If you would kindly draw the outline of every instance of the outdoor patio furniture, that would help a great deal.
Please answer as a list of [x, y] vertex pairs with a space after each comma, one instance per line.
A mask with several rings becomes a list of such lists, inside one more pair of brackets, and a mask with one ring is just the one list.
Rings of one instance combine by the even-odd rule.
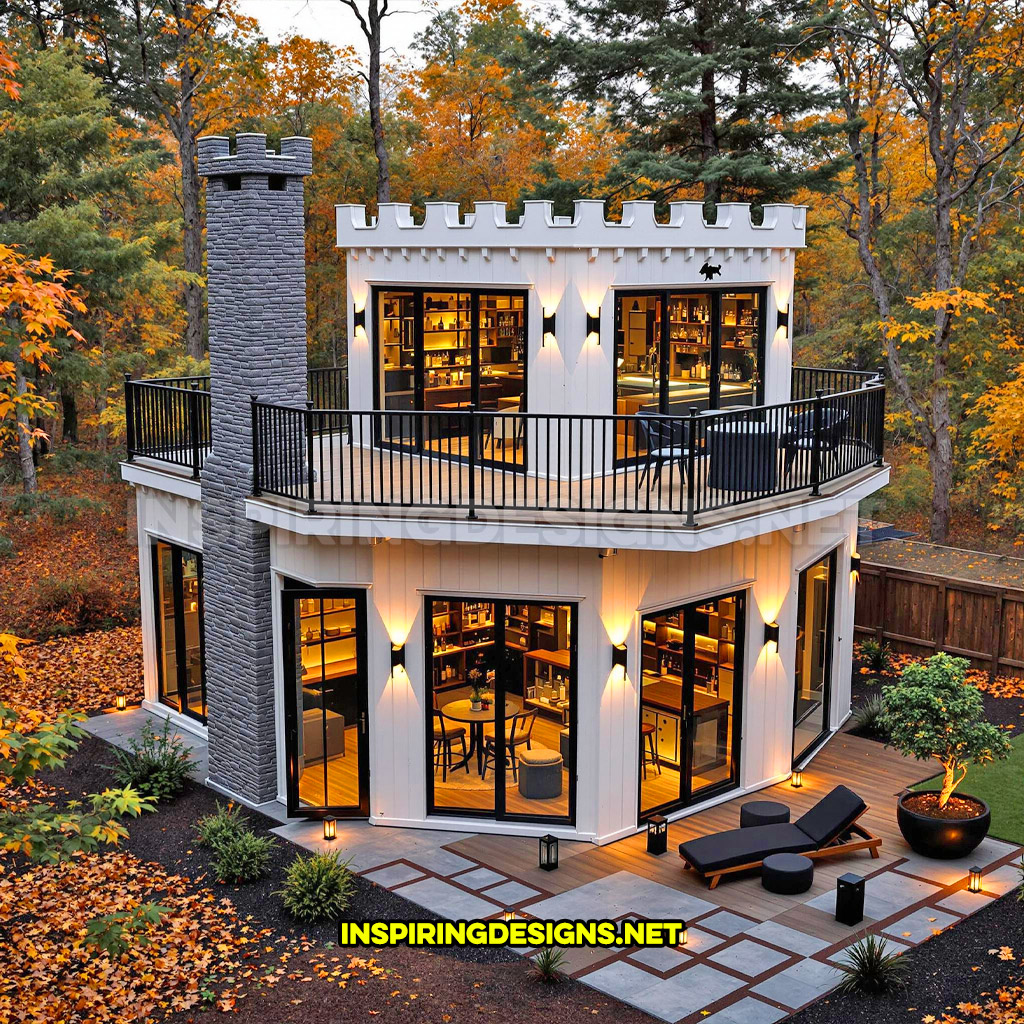
[[681, 419], [670, 420], [652, 416], [638, 415], [636, 421], [636, 442], [645, 452], [645, 461], [639, 483], [641, 488], [652, 470], [651, 488], [658, 486], [664, 466], [674, 462], [678, 463], [680, 485], [686, 482], [686, 463], [690, 454], [689, 423]]
[[709, 456], [708, 485], [712, 488], [729, 492], [752, 493], [772, 491], [777, 483], [776, 451], [777, 437], [775, 430], [767, 423], [736, 421], [709, 425], [707, 429], [707, 444]]
[[[805, 452], [810, 453], [814, 447], [814, 409], [809, 409], [792, 417], [787, 430], [780, 439], [780, 446], [785, 453], [784, 472], [787, 476], [798, 453]], [[827, 454], [831, 456], [833, 463], [837, 462], [839, 449], [842, 443], [849, 415], [844, 409], [824, 408], [821, 413], [819, 444], [819, 450], [822, 456]]]
[[780, 853], [768, 856], [764, 860], [762, 868], [762, 885], [767, 891], [782, 895], [796, 895], [807, 891], [813, 883], [814, 867], [813, 860], [806, 856], [790, 853]]
[[[435, 709], [434, 714], [433, 743], [434, 751], [434, 769], [442, 768], [442, 782], [446, 781], [447, 771], [463, 766], [468, 774], [469, 753], [466, 744], [466, 727], [446, 720], [444, 715]], [[454, 745], [457, 741], [461, 746], [459, 762], [454, 762]]]
[[752, 801], [742, 805], [740, 809], [740, 827], [745, 828], [771, 824], [790, 823], [790, 810], [786, 805], [772, 801]]
[[[511, 767], [513, 779], [517, 779], [518, 764], [522, 757], [519, 751], [520, 747], [530, 748], [532, 733], [536, 718], [536, 711], [524, 712], [520, 711], [506, 719], [507, 736], [506, 741], [506, 764]], [[484, 738], [484, 751], [481, 777], [485, 779], [488, 768], [494, 769], [496, 755], [494, 734], [486, 734]]]
[[550, 799], [561, 795], [563, 782], [562, 778], [563, 760], [561, 754], [548, 748], [538, 747], [522, 751], [519, 757], [518, 787], [520, 795], [527, 799]]
[[765, 858], [775, 853], [799, 853], [814, 859], [836, 856], [867, 849], [875, 859], [882, 841], [857, 823], [868, 809], [863, 800], [845, 786], [836, 787], [794, 823], [771, 824], [730, 830], [689, 840], [680, 844], [679, 851], [686, 869], [693, 869], [707, 880], [711, 889], [715, 888], [723, 875], [750, 870], [761, 866]]

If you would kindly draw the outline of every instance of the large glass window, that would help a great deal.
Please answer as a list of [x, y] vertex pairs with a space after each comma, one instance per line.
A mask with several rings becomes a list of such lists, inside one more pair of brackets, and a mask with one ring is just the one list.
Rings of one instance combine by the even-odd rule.
[[641, 820], [655, 812], [675, 809], [735, 786], [738, 782], [739, 701], [742, 671], [744, 595], [740, 592], [643, 616], [639, 773]]
[[573, 631], [574, 605], [431, 598], [426, 602], [426, 620], [431, 624], [430, 653], [432, 704], [428, 723], [429, 737], [430, 812], [451, 813], [511, 819], [572, 821], [574, 814], [575, 772], [575, 649]]
[[828, 731], [830, 704], [834, 587], [836, 555], [835, 550], [799, 574], [795, 673], [793, 758], [796, 765]]
[[[469, 418], [459, 414], [472, 410], [511, 414], [525, 411], [526, 295], [521, 292], [471, 290], [433, 291], [415, 289], [399, 291], [380, 290], [376, 292], [378, 381], [384, 410], [433, 412], [429, 418], [390, 417], [384, 427], [384, 439], [459, 458], [469, 456]], [[490, 461], [525, 463], [525, 432], [520, 421], [503, 418], [478, 419], [477, 456]]]
[[[651, 414], [685, 415], [692, 407], [699, 410], [756, 404], [761, 393], [764, 289], [736, 292], [718, 290], [640, 293], [621, 292], [616, 295], [616, 348], [615, 413], [641, 418]], [[623, 422], [619, 428], [618, 456], [621, 460], [644, 452], [650, 429], [641, 422], [633, 429]]]
[[328, 810], [334, 813], [368, 814], [368, 763], [363, 594], [332, 591], [327, 593], [308, 591], [285, 593], [286, 626], [292, 670], [287, 714], [289, 757], [289, 805], [294, 812]]
[[174, 544], [156, 542], [153, 548], [156, 640], [160, 700], [177, 711], [186, 713], [202, 721], [206, 720], [206, 701], [203, 623], [202, 560], [198, 553]]

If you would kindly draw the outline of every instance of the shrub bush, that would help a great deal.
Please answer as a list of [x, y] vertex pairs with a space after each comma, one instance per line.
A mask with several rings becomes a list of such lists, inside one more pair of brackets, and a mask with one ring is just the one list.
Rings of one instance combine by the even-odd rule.
[[310, 856], [298, 855], [288, 868], [282, 889], [278, 891], [288, 912], [299, 921], [310, 923], [336, 919], [349, 905], [354, 888], [354, 879], [348, 863], [341, 861], [339, 853], [316, 853]]
[[853, 715], [854, 728], [860, 734], [883, 741], [889, 739], [884, 723], [884, 708], [881, 695], [875, 694], [870, 697], [861, 705], [854, 710]]
[[147, 720], [140, 738], [132, 737], [127, 750], [115, 749], [117, 762], [113, 767], [116, 779], [122, 787], [132, 787], [143, 796], [159, 802], [172, 800], [180, 793], [190, 776], [191, 754], [180, 737], [173, 733], [169, 721], [165, 720], [160, 732], [156, 734]]
[[102, 502], [87, 497], [70, 497], [42, 493], [20, 494], [13, 498], [11, 504], [12, 514], [26, 516], [45, 515], [55, 523], [67, 523], [76, 518], [81, 512], [105, 510], [107, 506]]
[[218, 800], [215, 812], [201, 817], [194, 827], [200, 844], [216, 849], [223, 843], [248, 830], [240, 806], [233, 803], [223, 807]]
[[559, 982], [562, 978], [562, 970], [567, 959], [567, 954], [563, 949], [555, 947], [547, 947], [542, 949], [534, 956], [532, 961], [535, 974], [545, 984], [553, 984]]
[[31, 587], [28, 599], [37, 636], [46, 637], [109, 627], [120, 622], [131, 622], [134, 616], [123, 598], [118, 597], [106, 581], [90, 573], [84, 573], [78, 576], [51, 575], [42, 577]]
[[213, 864], [216, 876], [222, 882], [239, 884], [255, 881], [266, 875], [269, 869], [270, 854], [275, 845], [274, 839], [269, 836], [259, 836], [243, 825], [243, 830], [221, 838], [216, 846]]
[[874, 673], [881, 674], [888, 672], [892, 665], [893, 657], [892, 650], [888, 644], [869, 639], [860, 642], [860, 657], [868, 668]]
[[884, 938], [870, 934], [847, 949], [844, 957], [835, 964], [844, 976], [838, 987], [838, 991], [850, 993], [879, 994], [889, 992], [906, 984], [910, 961], [909, 954], [893, 951]]

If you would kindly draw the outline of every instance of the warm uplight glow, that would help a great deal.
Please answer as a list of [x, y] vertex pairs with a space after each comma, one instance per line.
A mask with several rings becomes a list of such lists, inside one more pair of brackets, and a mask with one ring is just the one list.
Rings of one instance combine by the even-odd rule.
[[982, 868], [975, 866], [969, 869], [968, 884], [968, 890], [972, 893], [978, 893], [982, 892]]
[[116, 698], [116, 708], [118, 711], [122, 711], [126, 710], [127, 706], [127, 697], [123, 694], [119, 694]]
[[326, 840], [331, 841], [336, 838], [336, 818], [328, 816], [323, 819], [323, 838]]
[[793, 770], [791, 777], [791, 787], [795, 789], [798, 788], [802, 788], [803, 784], [803, 774], [802, 770]]
[[355, 327], [354, 336], [354, 340], [362, 344], [368, 344], [368, 339], [365, 327], [361, 326]]

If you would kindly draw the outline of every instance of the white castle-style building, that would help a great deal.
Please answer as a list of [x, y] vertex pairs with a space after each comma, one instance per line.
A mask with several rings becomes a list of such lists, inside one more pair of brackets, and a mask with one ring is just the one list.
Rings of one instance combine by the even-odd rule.
[[560, 836], [606, 843], [635, 831], [654, 814], [673, 817], [777, 783], [814, 756], [849, 716], [858, 502], [888, 482], [882, 455], [884, 382], [878, 373], [793, 367], [790, 332], [795, 256], [805, 243], [805, 208], [770, 204], [756, 223], [746, 204], [720, 204], [710, 225], [697, 202], [672, 203], [661, 221], [652, 202], [624, 202], [620, 220], [607, 220], [601, 201], [578, 201], [570, 218], [532, 201], [511, 221], [503, 204], [428, 203], [421, 220], [404, 204], [383, 204], [374, 219], [360, 206], [337, 207], [337, 243], [346, 253], [348, 365], [307, 369], [302, 180], [312, 167], [309, 140], [285, 139], [276, 155], [258, 134], [200, 140], [200, 168], [207, 181], [211, 375], [207, 378], [126, 382], [129, 457], [122, 470], [137, 489], [147, 705], [209, 738], [211, 785], [255, 805], [279, 801], [290, 816], [360, 816], [378, 825]]

